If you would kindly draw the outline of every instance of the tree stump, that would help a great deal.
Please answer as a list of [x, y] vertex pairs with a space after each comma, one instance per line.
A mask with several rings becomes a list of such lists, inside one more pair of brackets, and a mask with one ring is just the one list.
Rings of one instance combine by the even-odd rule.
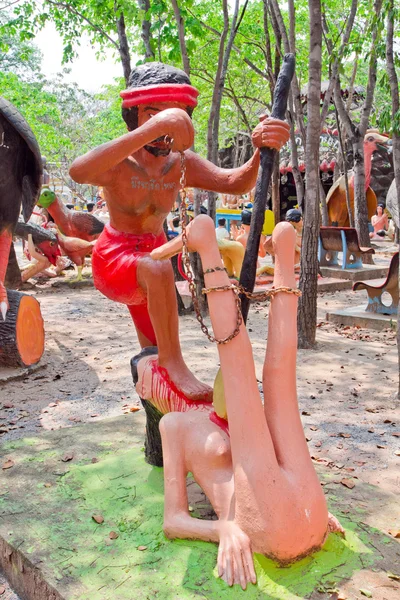
[[146, 462], [154, 466], [163, 467], [163, 458], [161, 436], [159, 429], [159, 423], [163, 415], [147, 400], [141, 399], [141, 401], [146, 413], [146, 424], [145, 453]]
[[7, 290], [8, 300], [10, 307], [7, 313], [5, 322], [0, 315], [0, 366], [19, 367], [28, 367], [37, 363], [43, 355], [45, 338], [44, 325], [39, 303], [34, 297], [15, 291]]
[[[152, 405], [150, 401], [140, 398], [141, 401], [146, 413], [146, 427], [145, 450], [145, 458], [148, 463], [154, 466], [163, 467], [163, 458], [161, 436], [159, 429], [159, 423], [163, 415]], [[144, 348], [140, 353], [131, 359], [131, 371], [134, 385], [138, 382], [138, 374], [137, 365], [141, 358], [151, 355], [157, 355], [158, 353], [157, 347], [153, 346]]]

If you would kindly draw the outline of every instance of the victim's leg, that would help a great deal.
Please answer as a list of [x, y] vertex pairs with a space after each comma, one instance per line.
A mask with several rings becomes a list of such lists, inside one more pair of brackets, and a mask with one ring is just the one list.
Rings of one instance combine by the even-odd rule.
[[155, 261], [147, 255], [139, 260], [137, 274], [139, 285], [146, 291], [147, 299], [147, 305], [155, 335], [158, 349], [158, 366], [165, 368], [171, 381], [190, 400], [212, 400], [212, 391], [210, 387], [198, 381], [190, 371], [183, 360], [179, 339], [179, 328], [177, 304], [173, 271], [170, 261]]
[[[254, 362], [249, 338], [245, 326], [241, 323], [238, 335], [227, 343], [218, 345], [227, 409], [235, 479], [244, 469], [252, 482], [254, 477], [260, 479], [260, 459], [267, 476], [278, 477], [278, 468], [271, 439], [266, 422], [256, 380]], [[225, 271], [213, 269], [222, 266], [212, 220], [204, 215], [199, 215], [187, 229], [189, 244], [192, 249], [199, 252], [205, 276], [206, 287], [232, 285]], [[218, 292], [214, 291], [208, 294], [209, 311], [215, 337], [221, 339], [228, 337], [235, 329], [238, 315], [234, 292], [230, 290]], [[155, 249], [150, 256], [160, 258], [169, 256], [179, 249], [179, 240], [176, 239], [162, 248]], [[242, 486], [237, 486], [235, 481], [236, 494], [240, 494]], [[240, 368], [237, 367], [240, 359]]]
[[[313, 470], [298, 409], [296, 382], [297, 326], [297, 295], [283, 292], [277, 294], [271, 301], [269, 316], [268, 341], [263, 373], [264, 409], [279, 464], [286, 469], [297, 469], [303, 464]], [[275, 289], [283, 286], [296, 289], [294, 270], [294, 249], [296, 237], [293, 227], [287, 223], [279, 223], [275, 229], [273, 235], [273, 242], [275, 259], [274, 282]]]

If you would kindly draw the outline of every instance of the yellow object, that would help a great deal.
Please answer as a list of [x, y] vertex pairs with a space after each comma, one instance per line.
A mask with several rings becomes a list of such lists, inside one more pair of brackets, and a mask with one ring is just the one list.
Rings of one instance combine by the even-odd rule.
[[266, 210], [262, 232], [263, 235], [267, 236], [271, 235], [275, 226], [275, 222], [274, 215], [273, 211], [269, 210]]
[[219, 369], [216, 376], [214, 383], [213, 392], [213, 403], [214, 409], [216, 413], [220, 418], [227, 419], [227, 414], [225, 398], [223, 382], [221, 369]]
[[229, 277], [233, 276], [239, 279], [244, 258], [245, 250], [244, 246], [239, 242], [226, 239], [218, 239], [217, 242], [220, 253]]

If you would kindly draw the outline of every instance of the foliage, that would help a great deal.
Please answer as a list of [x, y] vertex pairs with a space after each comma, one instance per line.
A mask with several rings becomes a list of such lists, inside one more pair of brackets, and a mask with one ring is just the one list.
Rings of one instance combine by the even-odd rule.
[[[123, 12], [131, 54], [137, 56], [137, 63], [143, 62], [144, 55], [141, 25], [144, 18], [150, 21], [150, 43], [156, 59], [182, 67], [177, 26], [169, 0], [150, 0], [148, 12], [141, 9], [139, 1], [125, 0], [43, 0], [39, 3], [34, 0], [19, 0], [12, 8], [9, 17], [0, 21], [1, 44], [0, 67], [3, 93], [26, 111], [45, 152], [56, 159], [63, 157], [68, 160], [94, 145], [107, 140], [125, 131], [120, 114], [119, 90], [124, 86], [123, 81], [108, 87], [95, 97], [90, 97], [72, 85], [66, 86], [60, 77], [57, 82], [48, 82], [40, 73], [40, 55], [32, 42], [36, 32], [52, 21], [64, 42], [64, 62], [70, 62], [78, 54], [81, 37], [86, 32], [100, 54], [108, 48], [118, 49], [117, 19]], [[248, 135], [257, 122], [259, 114], [271, 106], [269, 85], [266, 74], [266, 46], [262, 0], [250, 0], [235, 39], [235, 47], [230, 60], [221, 113], [220, 146], [224, 146], [240, 132]], [[194, 113], [194, 121], [197, 133], [196, 149], [204, 155], [206, 151], [206, 132], [219, 49], [220, 34], [223, 28], [222, 3], [209, 0], [178, 0], [185, 27], [185, 39], [191, 64], [191, 78], [200, 92], [200, 102]], [[359, 0], [356, 22], [340, 66], [340, 75], [343, 88], [350, 84], [354, 63], [358, 61], [356, 84], [365, 87], [368, 75], [367, 68], [371, 32], [374, 27], [384, 27], [384, 19], [373, 21], [370, 0]], [[321, 3], [329, 31], [326, 35], [333, 43], [333, 51], [329, 53], [325, 44], [323, 50], [323, 79], [328, 80], [331, 67], [340, 46], [340, 40], [349, 10], [351, 0], [325, 0]], [[296, 69], [301, 87], [308, 81], [308, 1], [296, 2]], [[376, 49], [380, 65], [371, 124], [388, 130], [387, 108], [389, 97], [388, 81], [383, 67], [384, 51], [383, 42]], [[289, 19], [287, 5], [282, 3], [281, 9], [287, 28]], [[269, 18], [268, 29], [273, 51], [275, 42], [274, 32]], [[356, 122], [360, 119], [355, 106], [351, 115]], [[332, 110], [327, 120], [330, 125], [335, 124]], [[28, 97], [28, 80], [32, 88], [32, 102]], [[393, 17], [399, 23], [399, 10], [396, 6]], [[400, 66], [398, 53], [395, 59]]]

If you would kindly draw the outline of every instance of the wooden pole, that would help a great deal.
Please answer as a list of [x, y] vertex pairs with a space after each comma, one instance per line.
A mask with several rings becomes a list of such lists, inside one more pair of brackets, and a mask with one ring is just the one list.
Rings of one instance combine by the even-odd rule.
[[[240, 277], [240, 284], [247, 292], [252, 292], [255, 284], [258, 252], [261, 234], [264, 221], [267, 198], [270, 181], [273, 168], [276, 150], [269, 148], [260, 148], [260, 166], [257, 181], [249, 236], [246, 247], [246, 250]], [[285, 54], [274, 92], [274, 97], [271, 117], [284, 120], [286, 111], [289, 90], [295, 67], [295, 59], [293, 54]], [[250, 304], [249, 299], [241, 293], [242, 311], [244, 322], [246, 322]]]

